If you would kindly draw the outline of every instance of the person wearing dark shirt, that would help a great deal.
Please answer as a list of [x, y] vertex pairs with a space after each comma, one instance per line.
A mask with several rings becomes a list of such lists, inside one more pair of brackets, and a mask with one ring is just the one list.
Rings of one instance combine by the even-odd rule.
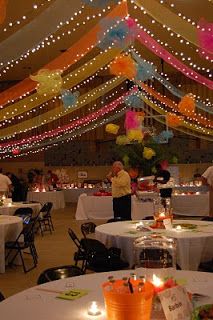
[[154, 180], [158, 185], [160, 190], [160, 194], [161, 198], [170, 198], [172, 194], [172, 188], [168, 187], [167, 189], [166, 184], [169, 182], [170, 178], [170, 172], [167, 170], [163, 168], [161, 164], [157, 164], [156, 167], [157, 172], [156, 173]]
[[12, 173], [9, 172], [5, 174], [10, 178], [10, 179], [12, 183], [12, 200], [13, 202], [17, 202], [22, 201], [22, 187], [20, 182], [16, 175], [15, 175]]

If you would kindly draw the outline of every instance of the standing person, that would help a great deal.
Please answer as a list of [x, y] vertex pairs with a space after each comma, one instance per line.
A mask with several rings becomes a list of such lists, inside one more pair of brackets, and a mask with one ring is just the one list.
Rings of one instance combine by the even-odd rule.
[[12, 182], [8, 176], [3, 174], [2, 171], [2, 169], [0, 169], [0, 194], [1, 196], [4, 195], [8, 196], [12, 189]]
[[113, 209], [115, 219], [119, 217], [123, 220], [131, 220], [131, 180], [129, 175], [123, 168], [123, 164], [119, 161], [115, 161], [112, 166], [112, 170], [107, 176], [108, 180], [110, 180], [112, 184]]
[[209, 187], [209, 212], [210, 216], [213, 216], [213, 166], [209, 166], [211, 167], [208, 167], [206, 171], [202, 174], [202, 179], [203, 183], [208, 185]]
[[169, 186], [168, 185], [169, 179], [170, 181], [170, 176], [171, 176], [169, 171], [159, 163], [159, 164], [156, 165], [156, 169], [157, 171], [155, 177], [153, 181], [157, 183], [160, 190], [160, 194], [161, 198], [171, 198], [172, 192], [172, 188]]
[[12, 183], [12, 200], [13, 202], [17, 202], [22, 201], [22, 187], [20, 182], [16, 175], [15, 175], [12, 173], [9, 172], [5, 174], [8, 176]]

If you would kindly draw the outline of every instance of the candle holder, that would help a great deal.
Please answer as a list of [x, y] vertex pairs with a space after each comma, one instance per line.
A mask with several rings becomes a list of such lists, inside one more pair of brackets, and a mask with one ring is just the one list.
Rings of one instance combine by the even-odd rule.
[[114, 319], [119, 320], [150, 320], [151, 311], [152, 307], [152, 300], [154, 293], [154, 286], [149, 282], [143, 282], [142, 280], [131, 277], [131, 279], [125, 278], [106, 282], [102, 285], [105, 302], [107, 319], [110, 320]]
[[87, 313], [89, 314], [87, 315], [93, 316], [97, 316], [101, 314], [101, 312], [99, 307], [96, 301], [92, 301], [89, 305]]
[[170, 198], [157, 198], [159, 199], [155, 199], [153, 203], [154, 203], [154, 217], [155, 223], [150, 227], [155, 228], [164, 229], [165, 227], [163, 221], [166, 219], [170, 219], [172, 224], [173, 219], [173, 215], [172, 213], [173, 211], [171, 207], [171, 202]]

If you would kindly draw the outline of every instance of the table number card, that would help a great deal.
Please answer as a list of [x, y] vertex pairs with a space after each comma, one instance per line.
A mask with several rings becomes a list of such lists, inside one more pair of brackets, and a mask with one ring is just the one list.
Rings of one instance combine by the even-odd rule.
[[188, 296], [187, 292], [185, 288], [181, 286], [177, 286], [170, 289], [165, 290], [157, 294], [160, 300], [167, 320], [190, 320], [191, 318], [193, 308]]
[[89, 290], [75, 289], [67, 291], [61, 293], [61, 294], [56, 297], [59, 298], [67, 300], [75, 300], [81, 298], [83, 296], [88, 294]]

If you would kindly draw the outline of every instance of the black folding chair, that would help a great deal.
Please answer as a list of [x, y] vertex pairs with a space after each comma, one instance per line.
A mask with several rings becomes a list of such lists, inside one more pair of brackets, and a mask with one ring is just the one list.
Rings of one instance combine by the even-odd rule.
[[53, 230], [54, 232], [54, 228], [51, 215], [51, 210], [53, 206], [53, 204], [52, 202], [48, 202], [44, 204], [39, 213], [39, 220], [38, 218], [39, 227], [42, 237], [45, 231], [49, 231], [51, 234]]
[[29, 223], [31, 218], [32, 218], [33, 213], [33, 209], [30, 207], [20, 207], [22, 208], [18, 208], [15, 212], [14, 215], [17, 216], [21, 217], [23, 221], [24, 224], [28, 224]]
[[[24, 272], [26, 273], [33, 269], [37, 266], [38, 258], [38, 257], [34, 242], [34, 228], [36, 221], [35, 219], [34, 221], [30, 221], [29, 224], [24, 224], [23, 229], [15, 241], [10, 241], [5, 243], [5, 249], [8, 251], [6, 255], [6, 261], [8, 260], [10, 265], [12, 265], [16, 257], [19, 255], [21, 259]], [[31, 255], [33, 263], [31, 267], [27, 269], [24, 260], [23, 252], [28, 254]], [[28, 248], [30, 252], [25, 252]], [[12, 256], [10, 260], [8, 259]]]
[[88, 223], [83, 223], [81, 226], [81, 231], [83, 235], [84, 239], [85, 237], [86, 239], [88, 234], [93, 234], [95, 232], [96, 224], [92, 222], [86, 222]]
[[4, 295], [0, 292], [0, 302], [4, 300], [5, 300], [5, 299]]
[[70, 265], [65, 265], [67, 266], [60, 266], [47, 269], [42, 272], [39, 277], [37, 281], [38, 286], [40, 284], [42, 284], [48, 282], [66, 278], [71, 277], [82, 275], [84, 274], [82, 270], [79, 267]]

